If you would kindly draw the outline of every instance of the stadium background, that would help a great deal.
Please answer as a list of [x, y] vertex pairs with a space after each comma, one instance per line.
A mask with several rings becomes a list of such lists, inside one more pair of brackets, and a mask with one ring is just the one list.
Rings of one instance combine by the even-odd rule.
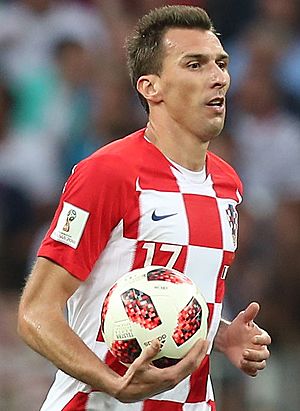
[[138, 17], [153, 7], [168, 4], [191, 4], [205, 7], [213, 19], [231, 59], [232, 87], [229, 96], [229, 112], [224, 132], [212, 145], [212, 149], [237, 168], [245, 184], [244, 204], [240, 207], [241, 222], [238, 257], [228, 277], [225, 313], [230, 319], [253, 299], [261, 302], [262, 308], [258, 321], [273, 336], [272, 353], [268, 368], [256, 379], [244, 377], [218, 355], [214, 355], [213, 372], [220, 411], [294, 411], [300, 409], [300, 311], [298, 305], [300, 290], [300, 26], [300, 0], [228, 0], [170, 1], [148, 0], [92, 0], [70, 1], [32, 0], [0, 1], [0, 321], [0, 410], [10, 411], [38, 409], [53, 378], [54, 368], [45, 360], [26, 347], [16, 335], [16, 313], [19, 295], [34, 258], [36, 249], [50, 220], [63, 184], [73, 164], [104, 144], [144, 125], [145, 116], [130, 86], [125, 64], [123, 42]]

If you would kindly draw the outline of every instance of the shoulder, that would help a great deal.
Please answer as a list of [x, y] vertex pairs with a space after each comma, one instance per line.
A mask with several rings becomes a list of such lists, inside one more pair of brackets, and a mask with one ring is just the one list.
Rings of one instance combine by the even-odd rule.
[[218, 181], [222, 180], [223, 182], [232, 186], [237, 190], [238, 190], [241, 195], [243, 194], [243, 185], [241, 180], [234, 168], [224, 160], [215, 154], [209, 151], [207, 154], [207, 161], [208, 173], [212, 175], [214, 179]]
[[76, 173], [89, 175], [96, 179], [111, 179], [109, 180], [119, 179], [123, 180], [130, 175], [136, 175], [141, 159], [141, 154], [143, 150], [144, 130], [140, 130], [119, 140], [117, 140], [101, 148], [88, 157], [77, 164], [74, 169]]

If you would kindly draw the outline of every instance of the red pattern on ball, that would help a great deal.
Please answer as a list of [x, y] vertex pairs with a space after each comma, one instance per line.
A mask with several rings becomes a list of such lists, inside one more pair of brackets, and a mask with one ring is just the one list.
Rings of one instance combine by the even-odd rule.
[[177, 346], [180, 346], [192, 337], [196, 333], [199, 328], [200, 330], [202, 315], [202, 310], [200, 305], [198, 301], [193, 297], [183, 310], [179, 314], [177, 322], [177, 326], [173, 333], [172, 337], [175, 342]]
[[150, 281], [165, 281], [177, 284], [178, 283], [187, 283], [192, 284], [192, 281], [187, 277], [183, 275], [180, 275], [176, 273], [169, 269], [161, 268], [157, 269], [155, 269], [148, 272], [147, 275], [147, 280]]
[[113, 292], [117, 285], [118, 284], [114, 284], [110, 289], [107, 294], [105, 298], [102, 306], [101, 317], [101, 326], [102, 330], [103, 330], [105, 318], [108, 310], [108, 306], [109, 304], [110, 298]]
[[141, 291], [134, 288], [131, 288], [125, 292], [121, 295], [122, 301], [128, 317], [132, 322], [137, 323], [143, 328], [151, 330], [161, 324], [161, 321], [156, 310], [152, 301], [151, 297]]
[[174, 365], [180, 361], [180, 359], [164, 357], [162, 357], [160, 358], [155, 360], [151, 363], [156, 367], [159, 368], [165, 368]]
[[140, 355], [142, 350], [138, 342], [134, 337], [133, 339], [123, 340], [116, 340], [114, 341], [110, 350], [114, 356], [118, 358], [121, 362], [126, 364], [130, 364]]

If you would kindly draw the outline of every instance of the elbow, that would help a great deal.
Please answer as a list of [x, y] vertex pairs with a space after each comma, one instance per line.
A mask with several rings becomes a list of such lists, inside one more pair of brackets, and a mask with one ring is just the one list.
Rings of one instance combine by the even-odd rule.
[[19, 308], [17, 320], [17, 332], [21, 339], [22, 338], [24, 341], [28, 330], [28, 325], [26, 319], [26, 312], [20, 306]]
[[25, 343], [30, 345], [30, 341], [31, 341], [33, 337], [34, 330], [33, 323], [34, 325], [34, 320], [31, 316], [29, 310], [24, 307], [21, 302], [19, 307], [17, 321], [17, 332], [19, 336]]

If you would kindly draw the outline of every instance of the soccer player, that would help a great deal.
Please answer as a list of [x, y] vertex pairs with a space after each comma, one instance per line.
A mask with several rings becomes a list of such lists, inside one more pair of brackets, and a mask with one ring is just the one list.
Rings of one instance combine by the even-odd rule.
[[[229, 87], [228, 58], [207, 14], [201, 8], [184, 6], [166, 6], [150, 12], [141, 19], [127, 43], [130, 77], [149, 116], [147, 127], [99, 150], [76, 166], [65, 186], [55, 216], [38, 252], [38, 258], [22, 295], [19, 311], [19, 333], [30, 346], [54, 363], [60, 370], [43, 406], [42, 411], [75, 410], [99, 410], [168, 411], [177, 410], [209, 411], [216, 410], [209, 371], [209, 354], [213, 346], [225, 354], [234, 365], [249, 375], [254, 376], [265, 367], [269, 352], [270, 336], [253, 322], [260, 308], [257, 303], [252, 303], [231, 322], [220, 319], [227, 271], [233, 260], [237, 243], [237, 205], [241, 202], [242, 185], [234, 170], [220, 158], [208, 151], [209, 142], [221, 132], [224, 123], [226, 94]], [[110, 286], [123, 274], [135, 268], [151, 264], [173, 267], [190, 277], [200, 286], [210, 309], [208, 339], [198, 341], [183, 360], [165, 369], [156, 368], [150, 363], [160, 348], [155, 340], [128, 369], [108, 352], [101, 335], [100, 315], [103, 298]], [[63, 314], [67, 304], [67, 320]]]

